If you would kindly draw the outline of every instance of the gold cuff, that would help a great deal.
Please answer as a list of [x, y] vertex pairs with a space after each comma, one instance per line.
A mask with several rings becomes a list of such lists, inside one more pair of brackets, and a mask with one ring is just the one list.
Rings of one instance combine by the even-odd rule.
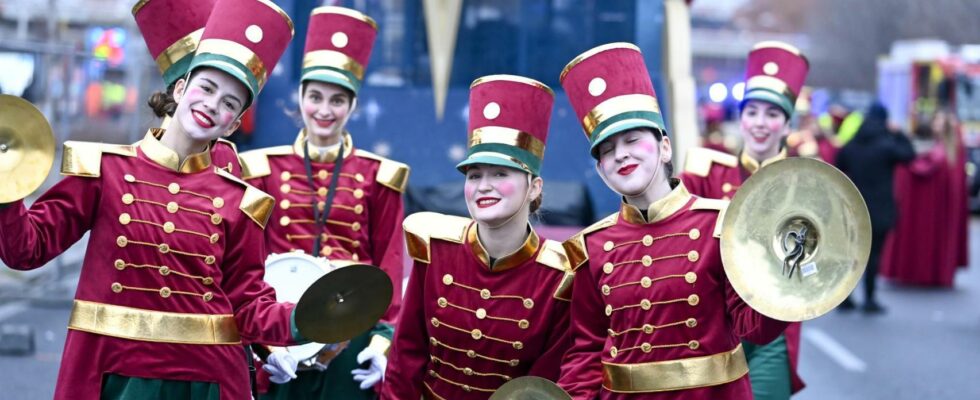
[[373, 335], [369, 344], [366, 348], [376, 349], [377, 350], [387, 358], [391, 344], [391, 340], [380, 335]]
[[742, 345], [738, 344], [733, 350], [706, 356], [638, 364], [615, 364], [603, 362], [603, 388], [618, 393], [636, 393], [657, 392], [715, 386], [735, 381], [749, 372]]
[[151, 342], [212, 345], [240, 344], [240, 339], [235, 320], [232, 315], [195, 314], [155, 311], [79, 300], [75, 300], [68, 327], [70, 329], [119, 338]]

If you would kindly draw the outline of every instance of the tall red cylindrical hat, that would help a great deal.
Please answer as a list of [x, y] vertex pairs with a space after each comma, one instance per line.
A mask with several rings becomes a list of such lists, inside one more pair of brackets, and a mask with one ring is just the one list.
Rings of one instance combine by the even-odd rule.
[[759, 100], [772, 103], [780, 107], [789, 116], [793, 115], [796, 101], [804, 84], [809, 68], [808, 60], [796, 47], [782, 42], [774, 41], [767, 41], [756, 44], [748, 55], [745, 79], [745, 93], [741, 104], [751, 100]]
[[301, 81], [314, 80], [340, 85], [357, 93], [362, 84], [378, 30], [376, 22], [368, 16], [355, 10], [341, 7], [324, 6], [314, 9], [311, 14], [304, 52], [303, 67]]
[[141, 0], [132, 7], [132, 14], [151, 55], [155, 60], [166, 85], [170, 85], [185, 75], [202, 36], [204, 27], [210, 15], [216, 0]]

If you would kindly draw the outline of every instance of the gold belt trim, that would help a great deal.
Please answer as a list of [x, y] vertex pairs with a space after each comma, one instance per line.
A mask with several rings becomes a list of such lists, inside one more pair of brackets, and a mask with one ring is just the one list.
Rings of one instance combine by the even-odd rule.
[[603, 362], [603, 387], [610, 391], [620, 393], [639, 393], [668, 391], [720, 385], [737, 380], [749, 372], [742, 345], [738, 344], [734, 350], [701, 357], [637, 364], [616, 364]]
[[157, 57], [155, 61], [161, 73], [165, 73], [171, 66], [184, 57], [195, 52], [203, 34], [203, 27], [179, 39], [172, 44], [161, 53]]
[[543, 158], [545, 146], [543, 142], [529, 133], [510, 128], [494, 126], [488, 126], [475, 129], [471, 132], [468, 145], [470, 147], [485, 143], [493, 143], [509, 145], [528, 151], [539, 159]]
[[240, 338], [233, 315], [192, 314], [156, 311], [79, 300], [75, 300], [68, 327], [70, 329], [119, 338], [151, 342], [211, 345], [240, 344]]
[[595, 128], [603, 122], [615, 116], [626, 112], [641, 111], [648, 111], [660, 114], [660, 109], [656, 99], [652, 96], [641, 94], [631, 94], [614, 97], [604, 101], [591, 110], [583, 119], [582, 123], [587, 135], [591, 136]]

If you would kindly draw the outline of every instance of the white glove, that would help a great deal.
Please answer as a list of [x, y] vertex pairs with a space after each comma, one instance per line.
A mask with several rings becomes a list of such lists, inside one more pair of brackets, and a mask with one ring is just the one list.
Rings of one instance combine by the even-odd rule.
[[355, 369], [351, 371], [354, 380], [361, 383], [359, 386], [361, 390], [366, 390], [372, 387], [380, 381], [381, 381], [385, 373], [387, 364], [387, 357], [381, 352], [375, 348], [367, 347], [357, 355], [357, 362], [360, 364], [370, 360], [370, 366], [366, 369]]
[[270, 374], [270, 381], [277, 384], [283, 384], [297, 377], [296, 373], [298, 362], [291, 354], [283, 350], [276, 350], [269, 355], [264, 365], [262, 366], [263, 370]]

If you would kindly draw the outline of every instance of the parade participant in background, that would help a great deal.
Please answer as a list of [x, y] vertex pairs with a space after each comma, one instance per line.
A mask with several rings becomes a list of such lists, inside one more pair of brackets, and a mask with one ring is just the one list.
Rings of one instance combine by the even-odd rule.
[[795, 112], [798, 119], [798, 130], [789, 134], [786, 139], [786, 146], [788, 150], [788, 156], [793, 157], [798, 156], [816, 158], [833, 165], [840, 146], [836, 141], [836, 137], [827, 129], [821, 126], [818, 116], [812, 113], [811, 95], [809, 87], [803, 87], [801, 93], [796, 102]]
[[[165, 90], [152, 94], [148, 102], [155, 115], [163, 120], [159, 128], [151, 128], [151, 132], [158, 140], [162, 135], [164, 130], [169, 124], [177, 105], [173, 95], [177, 80], [186, 77], [191, 60], [200, 40], [205, 25], [217, 0], [140, 0], [132, 9], [133, 16], [151, 55], [155, 60], [164, 82]], [[211, 143], [211, 158], [213, 164], [238, 177], [242, 176], [236, 145], [220, 136]]]
[[[351, 340], [345, 349], [326, 366], [297, 372], [297, 380], [286, 382], [293, 374], [273, 376], [274, 383], [264, 398], [365, 399], [375, 397], [372, 388], [383, 377], [387, 352], [401, 297], [404, 243], [400, 224], [403, 218], [402, 194], [410, 171], [407, 166], [355, 147], [345, 126], [356, 107], [356, 97], [362, 85], [377, 30], [375, 20], [355, 10], [337, 7], [320, 7], [312, 11], [307, 35], [302, 75], [298, 94], [304, 125], [292, 145], [268, 148], [242, 153], [244, 176], [249, 183], [272, 194], [277, 201], [265, 239], [269, 253], [282, 253], [297, 250], [328, 258], [332, 263], [364, 263], [379, 266], [390, 276], [395, 288], [393, 300], [382, 321], [372, 330]], [[369, 362], [367, 370], [358, 366]], [[272, 357], [285, 356], [281, 351]]]
[[573, 345], [564, 360], [559, 385], [576, 399], [752, 399], [752, 395], [741, 337], [763, 345], [778, 337], [788, 324], [766, 317], [747, 306], [731, 286], [724, 271], [719, 250], [720, 216], [729, 202], [692, 196], [681, 181], [672, 178], [672, 152], [655, 94], [640, 49], [629, 43], [612, 43], [589, 50], [568, 63], [559, 78], [589, 140], [591, 154], [597, 161], [596, 169], [607, 185], [624, 198], [620, 211], [583, 230], [564, 244], [572, 268], [576, 271], [572, 302]]
[[[876, 282], [882, 247], [889, 232], [894, 226], [897, 214], [893, 188], [894, 174], [897, 166], [907, 163], [916, 157], [909, 139], [903, 133], [889, 129], [887, 111], [882, 104], [876, 102], [870, 107], [853, 139], [843, 146], [837, 157], [837, 167], [849, 177], [862, 194], [867, 205], [872, 225], [872, 243], [868, 263], [864, 275], [865, 303], [863, 309], [869, 313], [882, 313], [885, 309], [876, 301], [875, 294]], [[849, 297], [841, 306], [842, 310], [854, 309], [854, 303]]]
[[958, 225], [954, 219], [954, 210], [946, 205], [950, 200], [950, 191], [952, 187], [947, 140], [953, 122], [946, 113], [938, 113], [929, 121], [925, 121], [916, 128], [912, 143], [917, 155], [910, 163], [897, 166], [895, 173], [895, 202], [897, 214], [894, 230], [888, 235], [881, 254], [881, 275], [900, 283], [916, 285], [949, 287], [953, 285], [956, 268], [955, 240], [951, 227]]
[[[740, 105], [740, 130], [743, 140], [743, 148], [737, 157], [704, 149], [693, 149], [688, 153], [681, 179], [692, 194], [712, 198], [729, 199], [748, 177], [766, 165], [785, 158], [788, 152], [781, 144], [788, 134], [797, 99], [808, 72], [808, 61], [795, 47], [781, 42], [761, 42], [749, 53], [746, 66], [745, 93]], [[801, 323], [791, 323], [784, 335], [763, 347], [744, 341], [754, 397], [758, 399], [788, 399], [790, 395], [802, 389], [804, 385], [797, 372]]]
[[292, 23], [282, 10], [263, 0], [218, 0], [214, 14], [222, 17], [209, 19], [187, 78], [177, 80], [174, 93], [177, 104], [172, 120], [159, 140], [149, 133], [136, 145], [66, 142], [62, 167], [65, 177], [27, 209], [20, 200], [0, 209], [0, 258], [13, 268], [28, 269], [42, 266], [91, 230], [71, 317], [55, 394], [56, 399], [248, 399], [249, 379], [241, 341], [291, 344], [301, 339], [291, 317], [294, 305], [274, 302], [274, 291], [262, 281], [264, 256], [262, 232], [274, 199], [211, 164], [211, 141], [235, 131], [241, 114], [252, 102], [292, 37]]
[[540, 82], [519, 76], [495, 75], [477, 79], [471, 86], [470, 99], [468, 157], [456, 167], [465, 174], [464, 193], [471, 219], [426, 212], [412, 215], [405, 222], [406, 237], [414, 263], [382, 393], [381, 399], [487, 399], [499, 386], [516, 377], [531, 375], [557, 380], [561, 358], [571, 341], [568, 329], [568, 297], [572, 279], [561, 243], [540, 239], [527, 220], [540, 205], [543, 182], [539, 176], [554, 97], [552, 90]]

